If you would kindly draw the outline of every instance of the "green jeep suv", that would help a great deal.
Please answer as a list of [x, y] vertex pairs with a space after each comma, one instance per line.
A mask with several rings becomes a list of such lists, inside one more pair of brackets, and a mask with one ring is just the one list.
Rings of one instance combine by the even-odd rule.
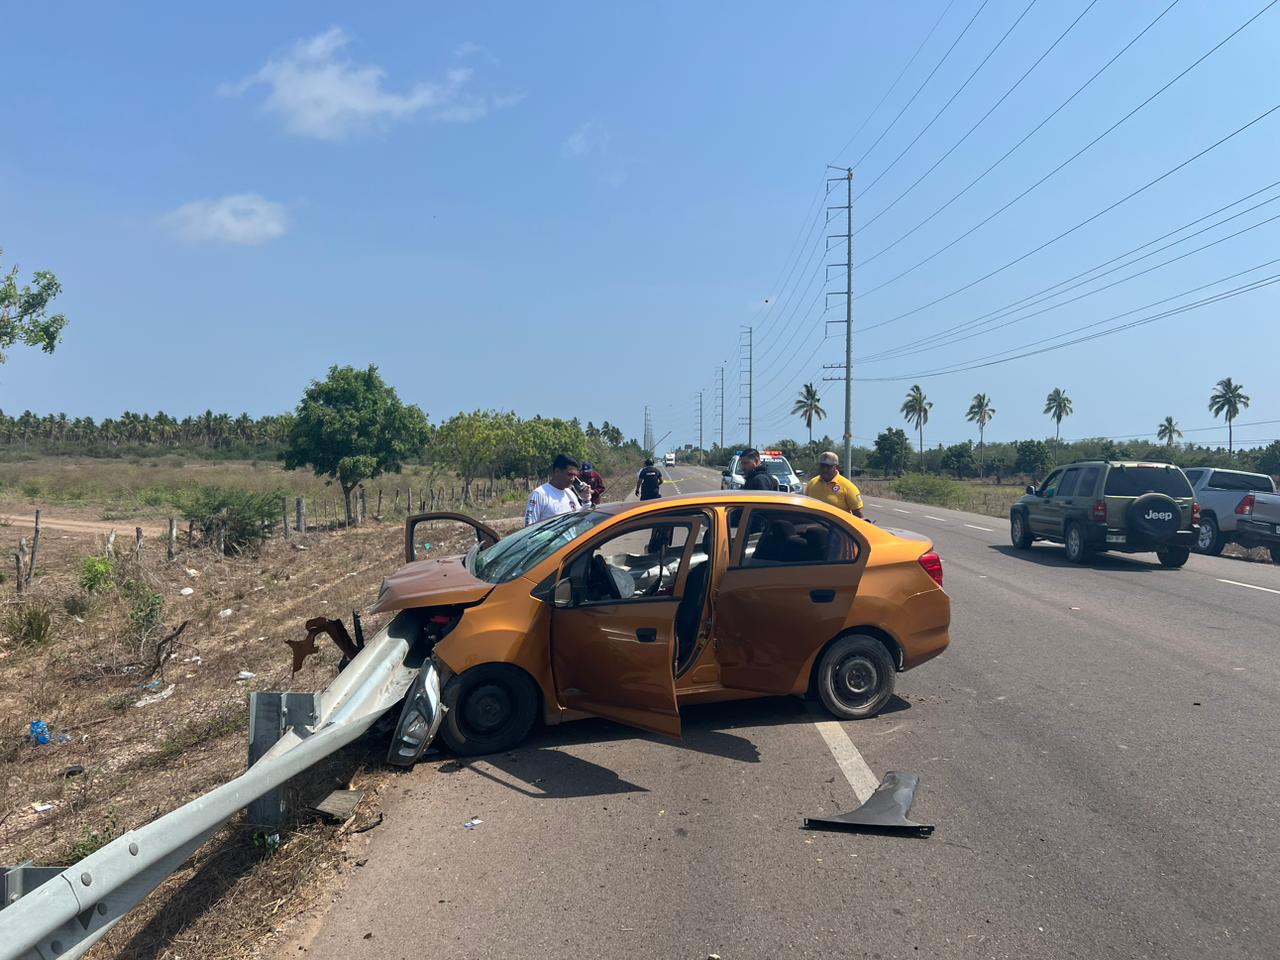
[[1182, 567], [1198, 538], [1199, 510], [1189, 481], [1180, 468], [1171, 464], [1128, 462], [1089, 461], [1072, 463], [1055, 469], [1038, 487], [1032, 484], [1010, 510], [1011, 541], [1017, 549], [1028, 549], [1035, 539], [1064, 543], [1068, 560], [1084, 564], [1094, 552], [1109, 550], [1133, 553], [1154, 551], [1163, 567]]

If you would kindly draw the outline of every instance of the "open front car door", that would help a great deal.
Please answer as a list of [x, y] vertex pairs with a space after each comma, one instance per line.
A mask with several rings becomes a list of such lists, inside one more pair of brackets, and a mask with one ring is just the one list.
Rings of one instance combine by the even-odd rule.
[[[456, 522], [473, 528], [477, 542], [483, 547], [497, 542], [501, 537], [497, 532], [480, 521], [465, 514], [452, 512], [429, 512], [409, 516], [405, 522], [405, 561], [410, 562], [422, 559], [431, 546], [432, 541], [424, 536], [434, 531], [438, 531], [445, 522]], [[433, 534], [438, 539], [438, 534]]]

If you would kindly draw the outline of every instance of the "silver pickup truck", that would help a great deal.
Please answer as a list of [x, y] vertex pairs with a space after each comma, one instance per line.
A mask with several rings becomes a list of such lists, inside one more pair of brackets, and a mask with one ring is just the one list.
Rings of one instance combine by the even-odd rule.
[[1280, 564], [1280, 499], [1273, 480], [1269, 475], [1208, 467], [1195, 467], [1184, 470], [1202, 511], [1196, 552], [1212, 555], [1219, 555], [1227, 543], [1236, 543], [1246, 547], [1268, 546], [1273, 560]]

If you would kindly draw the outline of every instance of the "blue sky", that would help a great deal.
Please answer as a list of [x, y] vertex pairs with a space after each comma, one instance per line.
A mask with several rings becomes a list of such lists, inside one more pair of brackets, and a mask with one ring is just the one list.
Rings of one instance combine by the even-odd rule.
[[[842, 339], [823, 340], [825, 320], [843, 319], [839, 270], [822, 286], [822, 234], [826, 163], [856, 163], [855, 227], [870, 220], [931, 168], [1086, 8], [1078, 23], [968, 139], [855, 239], [855, 435], [862, 443], [900, 420], [901, 396], [917, 381], [935, 403], [925, 442], [952, 442], [974, 435], [962, 416], [974, 392], [987, 392], [998, 410], [988, 440], [1047, 435], [1043, 396], [1061, 385], [1076, 403], [1063, 436], [1150, 434], [1167, 413], [1188, 429], [1213, 425], [1206, 399], [1218, 378], [1232, 375], [1254, 400], [1240, 423], [1280, 419], [1278, 286], [1269, 286], [1103, 338], [981, 369], [928, 374], [1093, 324], [1098, 331], [1166, 309], [1280, 273], [1280, 219], [1280, 185], [1195, 226], [1236, 218], [1037, 307], [1092, 294], [1036, 316], [996, 314], [1002, 327], [928, 351], [873, 359], [1011, 305], [1279, 181], [1280, 110], [1065, 239], [928, 309], [917, 309], [1044, 243], [1280, 104], [1280, 7], [1271, 10], [1042, 185], [925, 265], [894, 280], [1026, 190], [1266, 6], [1266, 1], [1183, 0], [1010, 157], [937, 216], [883, 253], [1022, 138], [1169, 5], [1167, 0], [931, 0], [919, 3], [555, 5], [266, 4], [10, 7], [0, 77], [7, 122], [0, 157], [0, 239], [5, 263], [58, 272], [70, 326], [53, 357], [16, 348], [0, 372], [0, 407], [104, 416], [124, 410], [281, 412], [332, 363], [377, 363], [389, 381], [436, 420], [478, 406], [616, 422], [638, 437], [648, 402], [658, 436], [696, 441], [697, 391], [704, 390], [707, 442], [716, 439], [715, 368], [726, 364], [726, 435], [741, 438], [739, 327], [756, 327], [756, 442], [804, 434], [787, 410], [800, 385], [843, 358]], [[819, 429], [840, 436], [843, 388], [822, 383], [828, 416]], [[1246, 441], [1280, 438], [1280, 423], [1236, 428]], [[1217, 244], [1105, 290], [1090, 291], [1219, 239]], [[841, 150], [902, 72], [901, 80], [847, 149]], [[1225, 441], [1225, 429], [1188, 432], [1187, 439]]]

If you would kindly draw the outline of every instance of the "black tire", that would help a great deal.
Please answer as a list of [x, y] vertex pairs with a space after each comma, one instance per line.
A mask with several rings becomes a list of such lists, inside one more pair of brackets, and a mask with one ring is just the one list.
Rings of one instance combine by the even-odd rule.
[[1016, 549], [1025, 550], [1030, 548], [1033, 540], [1027, 521], [1025, 512], [1018, 510], [1011, 512], [1010, 521], [1010, 531], [1011, 543]]
[[1189, 548], [1181, 547], [1165, 547], [1157, 550], [1157, 556], [1161, 565], [1167, 568], [1179, 568], [1186, 564], [1191, 552]]
[[895, 664], [887, 649], [878, 639], [864, 635], [850, 635], [838, 639], [829, 645], [819, 661], [816, 676], [817, 692], [827, 710], [839, 719], [863, 719], [876, 715], [893, 695], [896, 679]]
[[501, 752], [513, 748], [525, 738], [535, 722], [539, 701], [537, 688], [532, 679], [519, 668], [501, 664], [483, 664], [465, 671], [447, 682], [441, 697], [446, 713], [440, 728], [440, 736], [454, 753], [465, 756], [474, 756]]
[[1269, 552], [1273, 563], [1280, 564], [1280, 545], [1271, 545], [1269, 548]]
[[1081, 564], [1086, 563], [1090, 557], [1090, 552], [1086, 544], [1083, 528], [1075, 522], [1067, 524], [1064, 534], [1064, 540], [1066, 557], [1070, 563]]
[[1221, 533], [1215, 518], [1211, 513], [1201, 518], [1198, 540], [1194, 548], [1195, 552], [1206, 555], [1216, 556], [1221, 554], [1225, 546], [1225, 541]]

